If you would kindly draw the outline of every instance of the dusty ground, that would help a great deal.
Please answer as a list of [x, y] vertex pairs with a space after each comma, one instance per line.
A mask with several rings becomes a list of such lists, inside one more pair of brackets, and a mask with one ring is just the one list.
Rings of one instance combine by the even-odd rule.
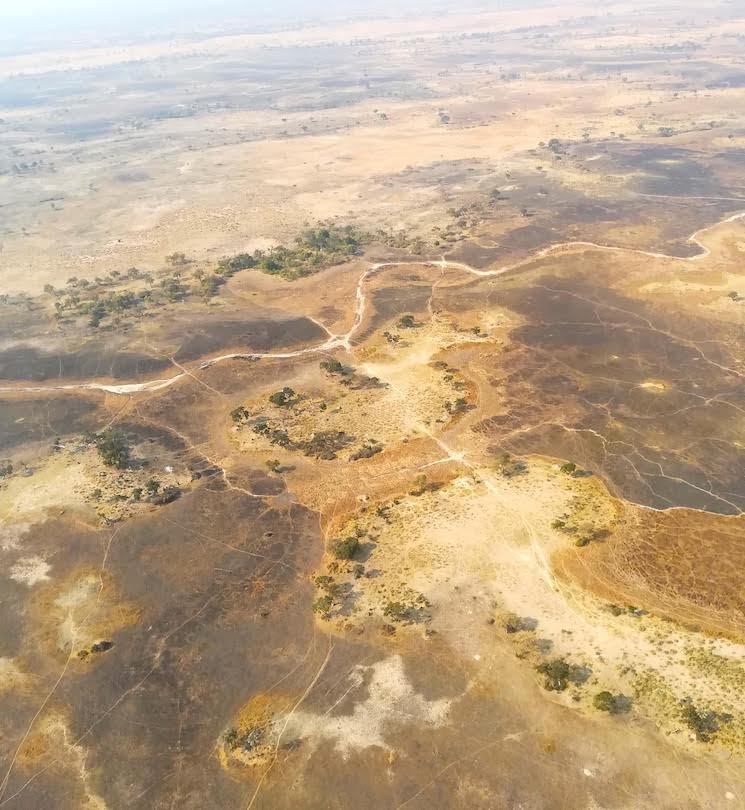
[[[745, 808], [745, 668], [743, 311], [745, 254], [741, 41], [745, 24], [733, 6], [682, 9], [664, 6], [550, 7], [537, 12], [464, 10], [429, 19], [338, 20], [332, 25], [258, 33], [211, 31], [203, 36], [0, 57], [2, 236], [0, 322], [0, 807], [222, 807]], [[166, 254], [186, 253], [176, 270], [190, 285], [226, 254], [290, 243], [303, 228], [329, 217], [368, 234], [359, 256], [293, 282], [248, 269], [236, 274], [211, 297], [157, 298], [97, 325], [55, 312], [62, 295], [156, 292], [175, 271]], [[88, 434], [120, 428], [132, 452], [122, 470], [105, 464]], [[560, 659], [567, 665], [566, 688], [548, 690], [545, 668]], [[612, 695], [613, 712], [597, 707], [602, 692]]]

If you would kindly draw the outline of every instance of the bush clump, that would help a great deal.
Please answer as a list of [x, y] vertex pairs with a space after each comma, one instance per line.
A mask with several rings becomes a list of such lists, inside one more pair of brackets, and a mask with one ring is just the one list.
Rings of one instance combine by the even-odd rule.
[[544, 676], [544, 688], [549, 691], [564, 691], [568, 686], [573, 674], [573, 667], [562, 658], [557, 658], [550, 661], [541, 663], [536, 667], [536, 671]]
[[388, 601], [383, 609], [383, 615], [394, 621], [401, 622], [406, 620], [409, 616], [409, 608], [403, 603], [396, 601]]
[[317, 599], [312, 606], [312, 610], [316, 613], [325, 616], [329, 613], [334, 603], [333, 597], [329, 594], [325, 594]]
[[375, 442], [369, 442], [350, 455], [350, 461], [356, 461], [362, 459], [370, 458], [379, 453], [383, 450], [383, 446]]
[[355, 556], [359, 548], [359, 538], [355, 536], [350, 536], [348, 537], [339, 539], [334, 542], [332, 548], [334, 556], [340, 560], [352, 560]]
[[282, 389], [271, 394], [268, 398], [271, 403], [279, 407], [289, 407], [297, 402], [297, 393], [290, 387], [285, 385]]
[[615, 695], [609, 691], [604, 690], [597, 693], [593, 698], [593, 705], [596, 710], [605, 712], [611, 714], [618, 714], [629, 711], [630, 706], [630, 700], [622, 695]]
[[354, 437], [347, 434], [343, 431], [336, 431], [331, 430], [315, 432], [310, 439], [297, 445], [303, 451], [305, 455], [315, 457], [322, 460], [332, 460], [336, 458], [337, 452], [347, 447], [354, 441]]
[[129, 442], [126, 436], [121, 430], [114, 428], [107, 428], [99, 433], [93, 435], [92, 439], [97, 449], [101, 459], [105, 465], [123, 469], [127, 468], [130, 460], [131, 451]]
[[321, 361], [319, 365], [321, 369], [332, 375], [344, 375], [348, 373], [342, 364], [337, 359], [329, 359], [327, 360]]
[[720, 721], [730, 719], [726, 717], [722, 717], [715, 712], [701, 709], [695, 706], [690, 700], [683, 702], [681, 710], [681, 718], [684, 724], [692, 731], [699, 742], [710, 742], [714, 735], [719, 731], [720, 725]]

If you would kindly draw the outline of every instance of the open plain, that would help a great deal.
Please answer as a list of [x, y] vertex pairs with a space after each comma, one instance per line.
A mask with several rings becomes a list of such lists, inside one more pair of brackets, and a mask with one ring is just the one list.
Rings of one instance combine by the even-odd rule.
[[425, 15], [401, 11], [260, 28], [215, 25], [188, 35], [0, 52], [0, 808], [266, 808], [745, 809], [745, 7], [740, 3], [662, 3], [471, 6]]

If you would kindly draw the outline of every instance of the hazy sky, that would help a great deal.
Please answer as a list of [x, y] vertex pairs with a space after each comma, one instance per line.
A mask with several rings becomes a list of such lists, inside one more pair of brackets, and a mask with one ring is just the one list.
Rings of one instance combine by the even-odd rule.
[[[0, 54], [32, 51], [40, 47], [47, 48], [100, 39], [101, 44], [132, 41], [166, 35], [181, 35], [218, 30], [248, 31], [341, 16], [371, 15], [382, 12], [386, 14], [433, 13], [435, 9], [445, 6], [454, 9], [480, 4], [485, 0], [0, 0]], [[500, 6], [537, 1], [533, 0], [497, 0]]]
[[190, 25], [207, 24], [217, 27], [226, 20], [240, 20], [242, 28], [267, 25], [279, 22], [314, 18], [352, 12], [357, 13], [383, 9], [395, 11], [403, 5], [411, 8], [411, 4], [430, 0], [385, 0], [0, 0], [0, 38], [9, 48], [16, 37], [15, 45], [22, 46], [22, 39], [60, 37], [75, 31], [100, 31], [108, 36], [118, 33], [122, 35], [155, 33], [155, 29], [189, 30]]
[[198, 24], [218, 27], [225, 21], [239, 19], [242, 28], [251, 28], [283, 21], [301, 20], [319, 13], [333, 13], [341, 8], [361, 10], [379, 0], [319, 0], [0, 0], [0, 42], [4, 51], [22, 50], [33, 41], [62, 42], [83, 33], [87, 35], [98, 32], [105, 38], [150, 35], [162, 31], [188, 32]]

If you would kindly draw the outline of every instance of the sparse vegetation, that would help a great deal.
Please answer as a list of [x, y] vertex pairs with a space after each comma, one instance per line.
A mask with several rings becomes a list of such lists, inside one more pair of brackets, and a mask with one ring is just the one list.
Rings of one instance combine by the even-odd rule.
[[506, 478], [510, 478], [521, 475], [528, 473], [527, 463], [523, 460], [514, 458], [508, 453], [504, 453], [500, 458], [498, 465], [499, 472]]
[[314, 433], [310, 439], [306, 441], [297, 443], [297, 447], [303, 451], [305, 455], [314, 457], [323, 460], [332, 460], [336, 458], [339, 451], [346, 448], [353, 443], [354, 437], [342, 431], [328, 430]]
[[682, 722], [692, 731], [699, 742], [710, 742], [720, 729], [720, 724], [729, 720], [727, 716], [720, 715], [713, 711], [702, 709], [694, 705], [691, 700], [682, 701], [680, 714]]
[[248, 410], [243, 406], [239, 406], [231, 411], [230, 416], [232, 420], [235, 424], [241, 424], [246, 422], [250, 418], [250, 414]]
[[350, 461], [356, 461], [362, 459], [370, 458], [383, 451], [383, 446], [373, 440], [365, 443], [363, 446], [350, 455]]
[[262, 728], [258, 727], [253, 727], [242, 732], [232, 726], [223, 734], [223, 741], [228, 750], [233, 751], [240, 749], [246, 752], [253, 750], [256, 746], [260, 744], [264, 736], [264, 732]]
[[406, 621], [409, 617], [409, 608], [401, 602], [392, 600], [386, 603], [383, 609], [383, 615], [393, 621], [400, 622]]
[[435, 491], [441, 488], [442, 484], [438, 482], [430, 482], [425, 474], [420, 474], [415, 478], [413, 487], [409, 492], [410, 495], [415, 496], [420, 496], [426, 493]]

